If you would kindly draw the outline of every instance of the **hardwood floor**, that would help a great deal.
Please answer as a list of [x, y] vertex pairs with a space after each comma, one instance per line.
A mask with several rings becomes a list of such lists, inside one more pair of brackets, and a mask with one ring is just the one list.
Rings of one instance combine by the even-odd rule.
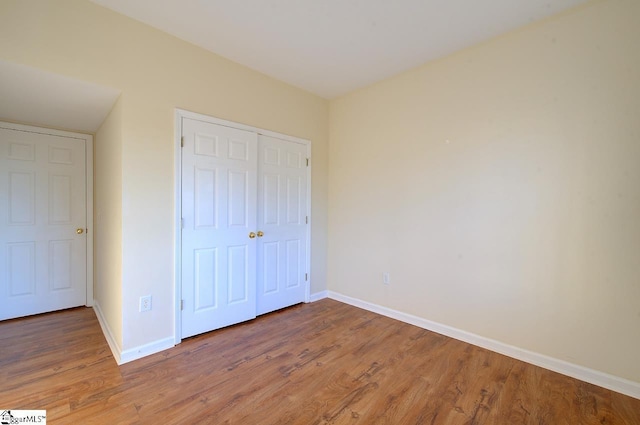
[[406, 324], [328, 299], [274, 313], [244, 324], [185, 340], [178, 347], [117, 367], [91, 309], [82, 308], [0, 323], [0, 409], [46, 409], [49, 424], [342, 424], [640, 424], [640, 401]]

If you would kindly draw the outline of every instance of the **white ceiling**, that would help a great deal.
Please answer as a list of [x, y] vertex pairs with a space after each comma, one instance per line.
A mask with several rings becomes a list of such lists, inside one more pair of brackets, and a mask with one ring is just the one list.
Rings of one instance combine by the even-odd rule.
[[91, 0], [96, 3], [145, 23], [253, 69], [326, 98], [330, 99], [470, 46], [582, 3], [588, 0]]
[[23, 65], [0, 60], [0, 117], [5, 120], [90, 133], [95, 133], [108, 114], [120, 94], [118, 90], [70, 78]]

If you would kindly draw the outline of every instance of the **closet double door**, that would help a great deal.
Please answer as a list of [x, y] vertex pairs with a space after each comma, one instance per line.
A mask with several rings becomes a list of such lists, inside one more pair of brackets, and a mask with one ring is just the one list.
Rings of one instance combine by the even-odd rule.
[[308, 279], [307, 252], [308, 222], [307, 199], [307, 148], [305, 144], [262, 135], [258, 133], [189, 118], [182, 118], [182, 180], [181, 283], [182, 287], [181, 318], [183, 338], [253, 319], [259, 315], [305, 301]]

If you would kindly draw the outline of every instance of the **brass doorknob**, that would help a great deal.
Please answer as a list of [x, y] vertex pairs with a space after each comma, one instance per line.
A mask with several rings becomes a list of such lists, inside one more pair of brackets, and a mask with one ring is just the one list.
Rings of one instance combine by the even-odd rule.
[[264, 236], [264, 232], [260, 231], [258, 231], [257, 234], [258, 237], [262, 237]]
[[76, 231], [77, 234], [82, 234], [84, 231], [85, 230], [81, 228], [77, 228]]
[[252, 232], [249, 233], [249, 238], [251, 238], [252, 239], [256, 237], [256, 233]]

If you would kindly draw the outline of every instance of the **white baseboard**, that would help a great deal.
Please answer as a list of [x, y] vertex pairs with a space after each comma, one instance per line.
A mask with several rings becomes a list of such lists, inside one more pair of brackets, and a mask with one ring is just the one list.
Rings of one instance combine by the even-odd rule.
[[117, 364], [121, 364], [120, 357], [121, 350], [120, 346], [115, 339], [101, 310], [99, 303], [94, 299], [93, 308], [96, 314], [97, 318], [106, 340], [110, 348], [115, 360]]
[[325, 290], [323, 291], [317, 292], [310, 295], [309, 302], [315, 302], [325, 298], [329, 297], [329, 291]]
[[348, 304], [413, 325], [483, 348], [559, 373], [636, 398], [640, 400], [640, 383], [574, 364], [561, 360], [513, 346], [445, 325], [385, 307], [354, 298], [332, 291], [328, 291], [328, 298]]
[[93, 307], [105, 337], [114, 357], [115, 361], [119, 365], [156, 353], [175, 346], [173, 337], [166, 338], [152, 342], [147, 344], [123, 351], [118, 343], [115, 339], [101, 310], [98, 302], [94, 300], [94, 304]]
[[173, 336], [169, 337], [123, 351], [120, 356], [120, 362], [117, 364], [123, 364], [167, 349], [175, 347]]

